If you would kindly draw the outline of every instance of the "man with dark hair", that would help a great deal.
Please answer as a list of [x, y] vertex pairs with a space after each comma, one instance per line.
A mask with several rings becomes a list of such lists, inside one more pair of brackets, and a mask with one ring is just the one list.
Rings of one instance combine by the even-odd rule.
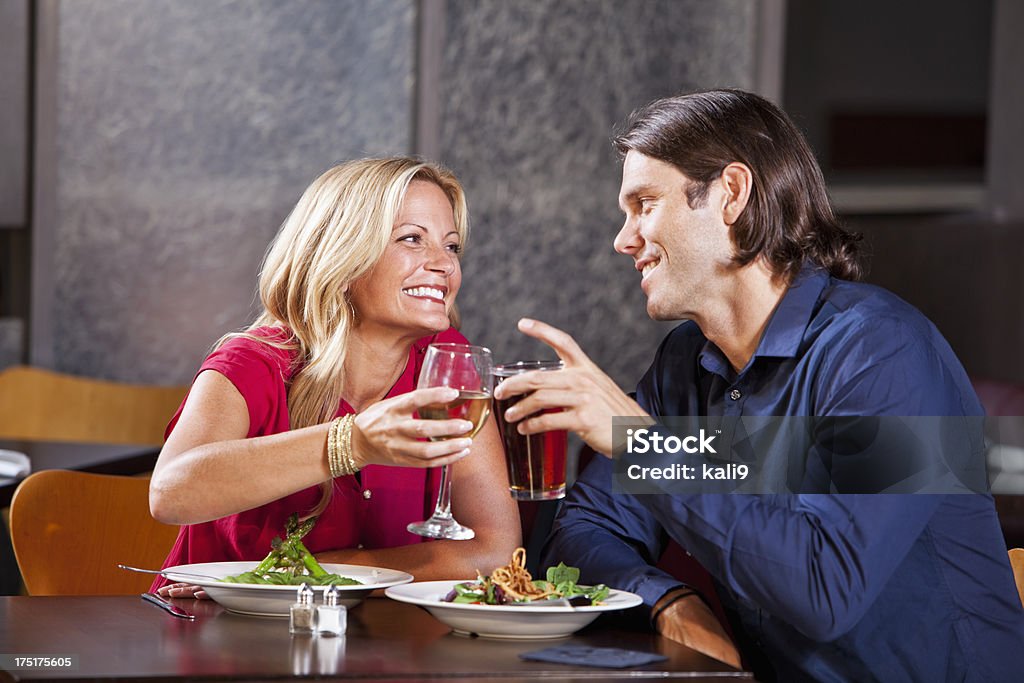
[[[860, 283], [855, 238], [838, 227], [819, 168], [802, 135], [782, 111], [761, 97], [736, 90], [717, 90], [659, 100], [633, 114], [614, 142], [624, 159], [619, 202], [626, 220], [614, 243], [616, 250], [633, 258], [652, 319], [685, 321], [667, 336], [631, 399], [587, 357], [569, 335], [537, 321], [521, 320], [520, 330], [551, 345], [566, 363], [563, 371], [526, 374], [504, 381], [495, 397], [526, 394], [506, 415], [524, 434], [568, 428], [599, 453], [614, 453], [613, 416], [652, 421], [668, 416], [953, 416], [963, 421], [983, 413], [962, 366], [935, 327], [917, 310], [886, 291]], [[544, 560], [581, 566], [583, 581], [604, 583], [642, 595], [658, 632], [727, 662], [739, 664], [737, 650], [700, 595], [654, 566], [669, 538], [683, 545], [713, 576], [744, 659], [760, 680], [958, 680], [999, 681], [1019, 678], [1018, 653], [1024, 648], [1024, 620], [991, 497], [983, 493], [928, 495], [827, 494], [829, 490], [801, 490], [791, 495], [612, 494], [613, 461], [598, 457], [581, 475], [560, 512]]]

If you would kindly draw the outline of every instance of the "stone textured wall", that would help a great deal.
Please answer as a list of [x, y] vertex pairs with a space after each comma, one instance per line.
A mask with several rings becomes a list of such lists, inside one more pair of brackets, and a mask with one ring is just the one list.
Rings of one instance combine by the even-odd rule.
[[611, 243], [623, 221], [617, 205], [621, 166], [609, 142], [613, 126], [647, 101], [692, 89], [720, 86], [752, 87], [756, 4], [743, 0], [478, 0], [449, 2], [442, 98], [444, 105], [442, 144], [444, 158], [466, 183], [474, 229], [466, 257], [464, 294], [460, 295], [467, 336], [490, 346], [500, 360], [540, 354], [546, 349], [516, 331], [515, 322], [524, 315], [539, 318], [572, 332], [587, 352], [623, 386], [632, 387], [645, 370], [668, 326], [655, 324], [647, 317], [640, 279], [629, 258], [615, 253]]
[[[417, 4], [414, 0], [146, 0], [62, 0], [59, 5], [56, 225], [37, 228], [54, 230], [53, 356], [58, 370], [135, 382], [186, 383], [213, 340], [251, 318], [256, 271], [266, 245], [305, 185], [323, 169], [342, 158], [412, 152]], [[620, 166], [608, 143], [612, 125], [652, 98], [698, 87], [752, 85], [756, 6], [748, 0], [448, 0], [441, 91], [441, 159], [461, 175], [469, 194], [475, 233], [465, 261], [466, 283], [460, 298], [469, 337], [492, 346], [500, 359], [538, 353], [514, 328], [519, 316], [533, 315], [567, 328], [624, 386], [636, 383], [665, 329], [647, 320], [638, 277], [628, 259], [612, 252], [611, 241], [622, 221], [616, 203]]]
[[268, 242], [306, 185], [321, 171], [340, 160], [368, 155], [407, 153], [410, 147], [416, 13], [413, 0], [145, 0], [66, 0], [59, 5], [57, 224], [54, 229], [54, 354], [58, 370], [137, 382], [172, 383], [188, 381], [214, 339], [250, 320], [258, 266]]

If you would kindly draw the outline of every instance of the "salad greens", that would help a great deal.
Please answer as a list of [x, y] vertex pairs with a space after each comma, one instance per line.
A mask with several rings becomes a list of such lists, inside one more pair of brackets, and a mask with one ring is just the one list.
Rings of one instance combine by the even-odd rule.
[[607, 586], [600, 584], [593, 586], [581, 586], [577, 583], [580, 577], [580, 572], [578, 568], [559, 563], [559, 565], [547, 568], [545, 580], [532, 580], [533, 586], [537, 589], [538, 597], [523, 600], [513, 598], [506, 593], [505, 589], [490, 576], [478, 576], [477, 581], [456, 584], [443, 601], [457, 603], [500, 605], [515, 603], [541, 602], [556, 599], [569, 599], [572, 605], [598, 605], [609, 596], [610, 590]]
[[317, 517], [312, 517], [299, 524], [297, 514], [291, 514], [286, 525], [286, 538], [275, 537], [271, 543], [272, 550], [265, 559], [250, 571], [221, 579], [222, 582], [279, 585], [298, 585], [304, 583], [315, 585], [361, 585], [360, 581], [327, 572], [305, 546], [301, 540], [315, 525]]

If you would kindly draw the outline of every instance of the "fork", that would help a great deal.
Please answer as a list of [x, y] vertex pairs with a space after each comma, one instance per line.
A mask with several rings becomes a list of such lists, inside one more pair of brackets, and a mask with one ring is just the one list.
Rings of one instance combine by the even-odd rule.
[[[138, 568], [122, 564], [116, 565], [122, 569], [135, 572], [159, 575], [167, 579], [168, 570], [155, 570]], [[212, 580], [220, 582], [223, 577], [216, 577], [202, 574], [176, 571], [170, 571], [169, 573], [178, 576], [194, 578], [206, 580]]]

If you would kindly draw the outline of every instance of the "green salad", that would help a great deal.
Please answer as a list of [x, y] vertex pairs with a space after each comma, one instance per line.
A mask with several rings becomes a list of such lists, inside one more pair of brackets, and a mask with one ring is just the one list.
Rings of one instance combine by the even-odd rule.
[[358, 580], [327, 572], [305, 546], [301, 539], [314, 527], [317, 517], [312, 517], [299, 524], [297, 514], [291, 514], [286, 525], [286, 538], [275, 537], [271, 543], [271, 551], [266, 558], [250, 571], [220, 579], [221, 582], [272, 585], [299, 585], [304, 583], [314, 585], [362, 585]]
[[518, 603], [540, 602], [548, 600], [567, 599], [573, 606], [599, 605], [609, 596], [610, 590], [606, 585], [584, 586], [579, 585], [580, 569], [562, 564], [547, 569], [545, 580], [534, 580], [525, 567], [525, 552], [521, 547], [513, 555], [512, 564], [494, 570], [489, 576], [479, 575], [476, 581], [458, 583], [442, 600], [446, 602], [474, 604], [503, 605]]

